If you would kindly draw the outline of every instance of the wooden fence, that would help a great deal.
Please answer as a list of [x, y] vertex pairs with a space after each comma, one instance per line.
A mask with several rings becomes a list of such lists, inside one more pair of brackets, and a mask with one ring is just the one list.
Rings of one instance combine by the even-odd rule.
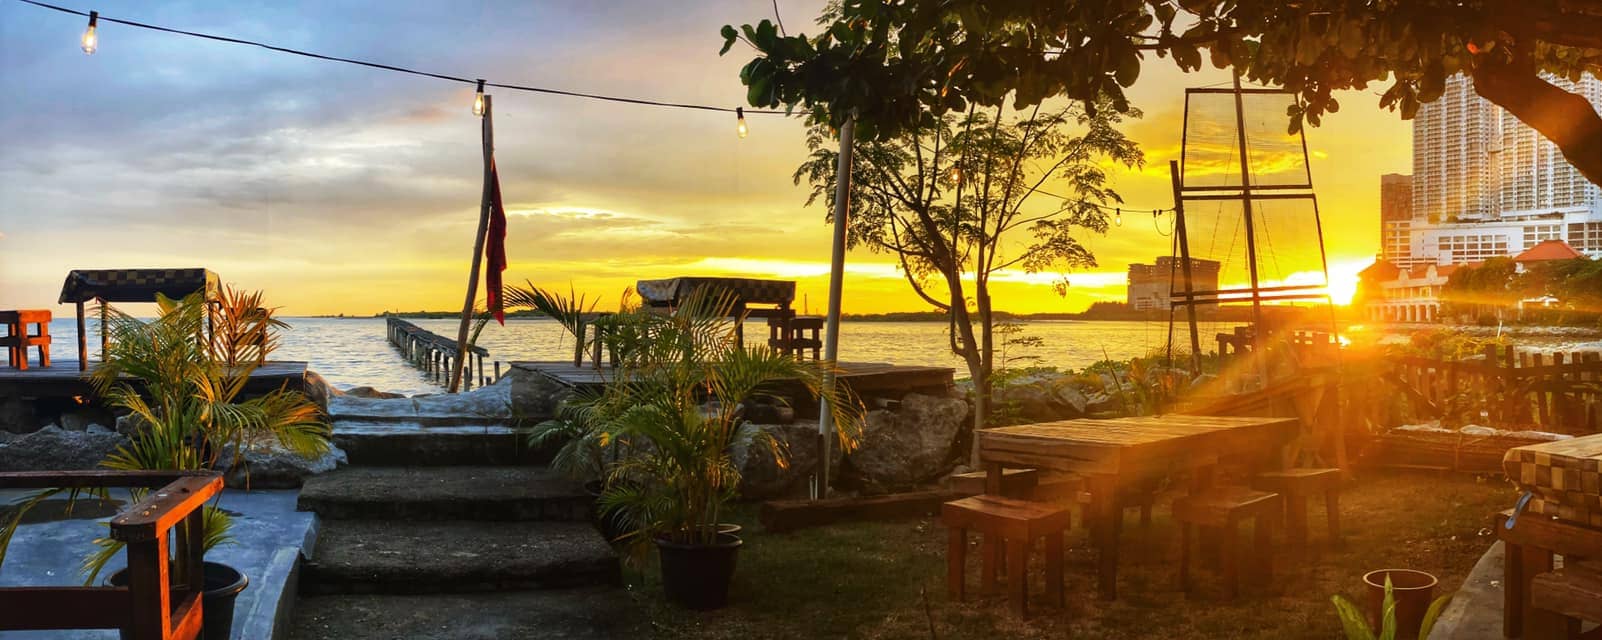
[[[435, 382], [448, 382], [453, 366], [457, 366], [458, 344], [456, 340], [438, 335], [400, 318], [388, 317], [386, 327], [388, 340], [412, 364], [430, 375]], [[475, 379], [482, 385], [492, 384], [500, 375], [500, 363], [495, 361], [495, 379], [485, 376], [484, 362], [489, 354], [483, 347], [469, 346], [465, 360], [461, 364], [464, 390], [473, 388]]]
[[1516, 351], [1513, 347], [1488, 345], [1476, 360], [1447, 361], [1421, 357], [1395, 357], [1388, 377], [1405, 393], [1418, 412], [1429, 417], [1469, 414], [1469, 421], [1503, 429], [1531, 429], [1579, 435], [1602, 432], [1602, 352], [1534, 353]]

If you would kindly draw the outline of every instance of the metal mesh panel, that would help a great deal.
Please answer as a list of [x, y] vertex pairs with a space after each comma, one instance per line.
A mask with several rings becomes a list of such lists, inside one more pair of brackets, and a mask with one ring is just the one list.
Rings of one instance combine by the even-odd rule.
[[[1253, 228], [1258, 260], [1259, 288], [1291, 286], [1325, 287], [1326, 283], [1315, 220], [1314, 201], [1311, 196], [1289, 198], [1253, 198]], [[1239, 200], [1205, 200], [1185, 199], [1185, 216], [1190, 258], [1220, 262], [1218, 281], [1220, 290], [1243, 289], [1250, 287], [1245, 220], [1242, 204]]]
[[[1184, 186], [1188, 189], [1217, 189], [1238, 188], [1241, 183], [1239, 135], [1236, 124], [1235, 98], [1231, 92], [1188, 92], [1182, 169]], [[1250, 164], [1252, 186], [1273, 188], [1294, 187], [1310, 188], [1310, 177], [1301, 135], [1287, 133], [1287, 108], [1293, 104], [1293, 95], [1286, 93], [1245, 93], [1241, 100], [1247, 140], [1247, 157]]]

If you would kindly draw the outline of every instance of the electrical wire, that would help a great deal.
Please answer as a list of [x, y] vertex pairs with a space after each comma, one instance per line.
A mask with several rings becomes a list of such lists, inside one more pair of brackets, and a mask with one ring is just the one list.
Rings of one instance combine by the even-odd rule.
[[[119, 24], [144, 29], [226, 43], [257, 47], [267, 50], [321, 60], [348, 64], [472, 85], [478, 85], [479, 79], [419, 70], [390, 64], [323, 54], [238, 38], [172, 28], [98, 14], [98, 21]], [[483, 85], [505, 89], [637, 105], [731, 113], [737, 112], [735, 108], [590, 93], [530, 85], [490, 82], [485, 81]], [[34, 0], [17, 0], [27, 4], [68, 14], [88, 17], [90, 13]], [[773, 115], [789, 115], [787, 111], [773, 110], [741, 109], [746, 114]]]

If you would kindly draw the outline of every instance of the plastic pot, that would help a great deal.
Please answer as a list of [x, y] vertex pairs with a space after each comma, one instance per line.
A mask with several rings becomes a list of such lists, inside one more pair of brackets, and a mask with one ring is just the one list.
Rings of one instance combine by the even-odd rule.
[[735, 571], [738, 552], [743, 543], [739, 537], [725, 533], [718, 533], [716, 542], [709, 544], [683, 543], [660, 537], [655, 540], [661, 559], [661, 573], [665, 593], [670, 600], [686, 608], [694, 610], [708, 610], [722, 608], [727, 604], [730, 585]]
[[[204, 565], [204, 578], [202, 598], [202, 629], [198, 638], [205, 640], [229, 640], [233, 623], [235, 601], [238, 595], [248, 586], [249, 580], [244, 574], [228, 565], [207, 561]], [[128, 586], [127, 568], [109, 575], [104, 581], [105, 586]], [[120, 635], [126, 640], [128, 634], [124, 629]]]
[[1371, 629], [1379, 630], [1382, 622], [1386, 579], [1390, 578], [1395, 608], [1395, 619], [1398, 638], [1410, 639], [1417, 638], [1425, 615], [1434, 597], [1434, 590], [1438, 582], [1435, 576], [1421, 571], [1405, 569], [1383, 569], [1369, 572], [1363, 576], [1368, 598], [1368, 612]]

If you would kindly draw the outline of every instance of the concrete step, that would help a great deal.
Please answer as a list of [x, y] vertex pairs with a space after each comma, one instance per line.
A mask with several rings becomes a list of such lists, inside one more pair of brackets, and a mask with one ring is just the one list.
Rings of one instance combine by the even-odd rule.
[[524, 435], [506, 424], [457, 420], [449, 423], [408, 420], [395, 421], [366, 419], [358, 420], [336, 418], [333, 425], [333, 442], [347, 453], [350, 464], [364, 466], [525, 465], [548, 464], [554, 451], [529, 448]]
[[469, 594], [402, 595], [360, 595], [303, 597], [298, 601], [287, 631], [287, 640], [392, 640], [399, 637], [415, 640], [498, 640], [510, 638], [586, 639], [591, 638], [643, 638], [651, 635], [651, 628], [639, 607], [620, 604], [629, 602], [627, 593], [613, 587]]
[[299, 495], [297, 509], [316, 512], [323, 520], [390, 520], [398, 522], [452, 520], [509, 521], [561, 521], [588, 522], [594, 502], [581, 486], [546, 468], [519, 466], [387, 467], [349, 466], [308, 478]]
[[558, 588], [620, 584], [619, 558], [591, 524], [580, 522], [526, 522], [342, 520], [325, 522], [312, 560], [302, 568], [301, 592], [311, 594], [350, 593], [378, 593], [403, 594], [475, 592]]

